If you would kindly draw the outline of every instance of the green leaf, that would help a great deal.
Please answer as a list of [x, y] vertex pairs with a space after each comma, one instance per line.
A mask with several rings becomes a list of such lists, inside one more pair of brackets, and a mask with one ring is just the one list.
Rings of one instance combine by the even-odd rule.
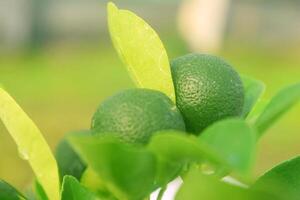
[[4, 90], [0, 87], [0, 119], [2, 120], [8, 131], [16, 143], [18, 147], [19, 152], [23, 159], [27, 160], [31, 166], [38, 180], [41, 184], [45, 190], [48, 196], [52, 200], [59, 200], [59, 181], [58, 170], [57, 166], [56, 161], [48, 145], [40, 131], [30, 118], [26, 114], [9, 94]]
[[199, 162], [204, 160], [208, 160], [214, 163], [218, 163], [222, 160], [213, 152], [211, 150], [208, 146], [204, 144], [200, 141], [198, 141], [196, 137], [192, 135], [187, 135], [177, 131], [161, 131], [156, 133], [155, 133], [147, 147], [148, 149], [158, 155], [163, 156], [167, 160], [178, 163], [185, 163], [193, 161]]
[[265, 86], [263, 82], [256, 80], [246, 76], [242, 76], [242, 80], [244, 85], [245, 95], [245, 97], [243, 111], [242, 117], [246, 118], [259, 99], [262, 95], [265, 90]]
[[61, 200], [101, 200], [101, 199], [91, 192], [87, 190], [87, 189], [80, 185], [76, 178], [67, 175], [67, 176], [64, 177], [63, 182], [62, 192], [61, 196]]
[[256, 147], [256, 133], [246, 122], [241, 119], [225, 119], [227, 120], [220, 121], [207, 128], [199, 137], [199, 140], [206, 143], [211, 148], [215, 150], [222, 158], [226, 160], [233, 169], [240, 173], [244, 175], [249, 175], [249, 173], [252, 168], [255, 159]]
[[108, 23], [111, 37], [115, 47], [120, 57], [126, 66], [131, 75], [139, 87], [152, 89], [160, 91], [164, 93], [174, 101], [175, 101], [175, 93], [170, 68], [169, 60], [165, 49], [158, 35], [145, 21], [130, 11], [118, 9], [113, 3], [108, 3]]
[[83, 185], [91, 190], [95, 192], [98, 192], [100, 190], [106, 190], [106, 188], [105, 184], [101, 179], [97, 173], [92, 169], [91, 168], [87, 168], [84, 172], [82, 176], [80, 181], [82, 185]]
[[265, 109], [269, 102], [269, 100], [265, 99], [260, 99], [256, 104], [249, 114], [246, 119], [247, 122], [253, 125], [263, 111]]
[[175, 199], [178, 200], [220, 200], [224, 200], [228, 199], [233, 200], [268, 200], [272, 199], [273, 200], [279, 200], [273, 196], [264, 193], [258, 192], [235, 186], [229, 184], [221, 181], [215, 177], [202, 174], [199, 169], [193, 168], [187, 175], [184, 180], [184, 182], [177, 194]]
[[49, 200], [43, 188], [38, 181], [35, 181], [34, 187], [35, 185], [35, 191], [37, 200]]
[[107, 137], [87, 136], [74, 136], [69, 139], [74, 148], [88, 165], [90, 167], [94, 170], [105, 183], [110, 192], [119, 199], [126, 200], [141, 199], [148, 195], [153, 190], [154, 181], [156, 170], [155, 168], [156, 164], [156, 159], [154, 155], [147, 150], [121, 143], [114, 138]]
[[272, 169], [259, 178], [256, 182], [252, 187], [257, 190], [265, 191], [275, 193], [284, 199], [291, 200], [299, 200], [300, 194], [300, 157], [297, 157], [293, 159], [282, 163]]
[[266, 107], [262, 113], [258, 118], [255, 123], [255, 127], [257, 128], [259, 136], [261, 136], [278, 118], [286, 112], [294, 105], [299, 101], [300, 97], [300, 83], [296, 83], [298, 84], [295, 84], [285, 88], [272, 98], [270, 102]]
[[4, 181], [0, 180], [0, 199], [3, 200], [25, 200], [25, 197], [13, 187]]
[[[72, 148], [66, 138], [63, 138], [60, 142], [56, 148], [55, 155], [57, 162], [59, 170], [60, 179], [62, 182], [63, 177], [66, 175], [70, 175], [80, 180], [81, 177], [86, 168], [86, 166], [77, 154]], [[89, 134], [89, 131], [81, 131], [79, 132], [73, 132], [66, 135], [81, 134]]]
[[89, 168], [87, 168], [83, 174], [80, 181], [83, 186], [84, 186], [95, 193], [100, 194], [103, 196], [110, 197], [111, 195], [106, 186], [105, 183], [93, 169]]
[[163, 186], [173, 179], [178, 176], [182, 169], [186, 164], [195, 163], [200, 163], [206, 161], [210, 161], [211, 164], [215, 164], [223, 166], [227, 164], [213, 152], [209, 147], [197, 140], [196, 136], [183, 134], [181, 132], [173, 131], [161, 131], [156, 133], [155, 133], [147, 147], [147, 148], [157, 156], [158, 160], [157, 169], [158, 167], [157, 173], [156, 182], [159, 186]]

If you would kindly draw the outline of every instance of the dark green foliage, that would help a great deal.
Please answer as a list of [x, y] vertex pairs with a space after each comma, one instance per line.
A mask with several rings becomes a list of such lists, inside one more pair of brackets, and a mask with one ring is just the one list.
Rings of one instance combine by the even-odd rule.
[[[83, 173], [86, 168], [86, 166], [82, 161], [81, 159], [73, 149], [65, 138], [63, 138], [58, 145], [56, 149], [55, 155], [57, 162], [59, 170], [60, 179], [62, 182], [62, 178], [66, 175], [70, 175], [80, 180], [81, 177]], [[77, 132], [75, 133], [71, 133], [67, 135], [71, 135], [80, 133], [81, 132]], [[84, 130], [83, 133], [85, 133]]]
[[145, 149], [136, 147], [121, 143], [113, 137], [81, 136], [70, 137], [70, 141], [76, 150], [86, 162], [99, 176], [105, 182], [108, 189], [119, 199], [129, 199], [138, 200], [143, 198], [150, 194], [150, 193], [154, 187], [154, 182], [156, 171], [156, 157], [150, 152]]
[[249, 176], [252, 170], [256, 155], [256, 131], [251, 127], [243, 120], [239, 119], [225, 119], [225, 120], [217, 122], [211, 126], [206, 129], [199, 137], [200, 140], [204, 142], [210, 147], [214, 150], [224, 159], [230, 164], [231, 168], [245, 176]]
[[265, 89], [265, 86], [263, 82], [256, 80], [246, 76], [242, 76], [242, 80], [244, 85], [245, 95], [245, 99], [243, 108], [243, 112], [242, 116], [245, 118], [246, 118], [253, 108], [263, 93]]
[[100, 200], [100, 198], [82, 186], [80, 184], [76, 179], [76, 178], [67, 175], [67, 176], [64, 177], [62, 187], [61, 200]]
[[300, 196], [300, 157], [297, 157], [293, 159], [282, 163], [272, 169], [259, 178], [256, 182], [252, 187], [257, 190], [262, 191], [263, 191], [275, 194], [283, 199], [288, 200], [299, 200]]
[[299, 83], [292, 85], [285, 88], [280, 91], [274, 96], [266, 107], [258, 118], [255, 123], [256, 128], [258, 129], [260, 137], [280, 116], [281, 116], [285, 113], [294, 105], [300, 100], [300, 83]]
[[4, 181], [2, 180], [0, 180], [0, 199], [3, 200], [20, 200], [25, 199], [25, 197], [15, 189], [15, 188]]
[[198, 169], [191, 169], [187, 176], [184, 180], [184, 182], [178, 193], [177, 192], [176, 200], [218, 200], [228, 199], [233, 200], [280, 200], [276, 197], [267, 193], [259, 192], [252, 190], [247, 189], [239, 186], [235, 186], [228, 183], [223, 182], [215, 177], [202, 174]]

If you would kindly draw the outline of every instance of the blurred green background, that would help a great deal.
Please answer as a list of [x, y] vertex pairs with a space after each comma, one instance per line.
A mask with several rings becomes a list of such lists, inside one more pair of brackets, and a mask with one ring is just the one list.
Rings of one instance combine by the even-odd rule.
[[[61, 137], [69, 131], [89, 128], [91, 117], [99, 103], [105, 98], [123, 89], [134, 86], [111, 44], [106, 25], [106, 13], [105, 9], [106, 1], [94, 0], [65, 0], [59, 1], [37, 0], [0, 0], [0, 82], [14, 97], [39, 127], [53, 150]], [[196, 51], [220, 55], [234, 65], [238, 71], [264, 81], [268, 87], [264, 98], [269, 98], [281, 88], [286, 85], [300, 81], [300, 12], [300, 2], [291, 0], [282, 1], [274, 0], [261, 1], [233, 0], [222, 0], [158, 1], [144, 1], [125, 0], [116, 2], [120, 7], [132, 10], [148, 21], [159, 33], [171, 59], [189, 52]], [[300, 106], [298, 105], [280, 120], [277, 125], [272, 127], [259, 143], [259, 149], [255, 172], [256, 176], [270, 168], [275, 164], [292, 157], [300, 153]], [[2, 124], [0, 124], [0, 179], [4, 179], [19, 188], [26, 188], [30, 183], [33, 177], [32, 172], [28, 164], [19, 157], [14, 143]], [[188, 4], [192, 2], [199, 2], [199, 12], [207, 7], [210, 12], [187, 17]]]

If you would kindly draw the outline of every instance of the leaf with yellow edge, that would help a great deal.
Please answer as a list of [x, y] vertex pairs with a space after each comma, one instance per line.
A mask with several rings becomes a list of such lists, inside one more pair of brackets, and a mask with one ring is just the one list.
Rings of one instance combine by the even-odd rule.
[[12, 137], [16, 143], [18, 147], [19, 152], [23, 159], [27, 160], [31, 166], [38, 180], [43, 187], [46, 193], [50, 200], [59, 200], [59, 182], [58, 171], [56, 161], [47, 143], [42, 135], [40, 131], [30, 118], [26, 114], [15, 101], [4, 89], [0, 88], [0, 118], [3, 122]]
[[152, 89], [160, 91], [164, 93], [174, 101], [175, 101], [175, 95], [170, 68], [169, 60], [165, 49], [157, 33], [142, 19], [130, 11], [118, 9], [113, 3], [108, 3], [108, 23], [111, 37], [115, 47], [120, 57], [126, 66], [131, 75], [138, 86], [139, 87]]

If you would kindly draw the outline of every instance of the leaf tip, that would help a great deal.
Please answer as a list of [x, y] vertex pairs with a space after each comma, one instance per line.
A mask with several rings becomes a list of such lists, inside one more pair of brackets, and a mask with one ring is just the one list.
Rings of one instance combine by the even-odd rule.
[[108, 2], [107, 5], [107, 10], [109, 15], [116, 12], [118, 9], [118, 7], [112, 2]]

